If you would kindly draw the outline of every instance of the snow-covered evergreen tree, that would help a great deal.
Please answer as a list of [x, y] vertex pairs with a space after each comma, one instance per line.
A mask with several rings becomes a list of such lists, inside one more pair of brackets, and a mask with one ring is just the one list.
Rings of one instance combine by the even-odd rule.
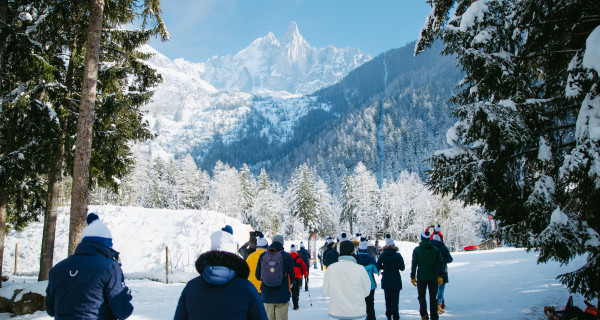
[[451, 100], [458, 105], [453, 112], [459, 119], [446, 135], [451, 148], [437, 152], [432, 159], [434, 166], [429, 184], [437, 193], [449, 194], [470, 204], [478, 203], [494, 214], [502, 227], [499, 232], [510, 242], [540, 252], [540, 263], [553, 259], [565, 263], [577, 255], [588, 253], [588, 263], [578, 270], [559, 276], [560, 280], [573, 292], [581, 293], [590, 298], [598, 297], [600, 289], [600, 219], [597, 213], [600, 207], [600, 64], [600, 43], [600, 2], [592, 0], [540, 1], [533, 0], [463, 1], [430, 0], [433, 9], [426, 22], [415, 50], [418, 54], [438, 38], [444, 39], [446, 54], [456, 54], [466, 75], [460, 84], [463, 89]]
[[255, 178], [246, 164], [244, 164], [239, 174], [240, 180], [241, 204], [240, 202], [241, 210], [241, 216], [243, 222], [249, 224], [254, 227], [256, 226], [256, 218], [252, 215], [252, 211], [253, 203], [258, 191], [257, 188], [257, 183]]
[[233, 217], [241, 218], [242, 205], [241, 196], [241, 185], [238, 170], [218, 161], [215, 165], [211, 182], [211, 192], [210, 196], [209, 207], [213, 210], [221, 212]]
[[[319, 229], [318, 202], [320, 200], [316, 188], [316, 184], [317, 180], [306, 164], [298, 167], [291, 178], [285, 195], [285, 199], [291, 218], [286, 220], [290, 221], [299, 220], [304, 228], [310, 233]], [[305, 234], [303, 238], [307, 236]]]
[[357, 213], [356, 206], [357, 199], [354, 198], [355, 194], [354, 187], [354, 180], [352, 176], [345, 176], [344, 180], [342, 184], [340, 196], [340, 204], [341, 208], [340, 217], [340, 223], [348, 223], [350, 233], [354, 233], [353, 232], [355, 225]]
[[200, 209], [199, 198], [200, 193], [199, 190], [199, 182], [198, 171], [195, 162], [189, 153], [185, 157], [179, 160], [179, 169], [177, 172], [177, 179], [176, 183], [178, 187], [179, 199], [179, 204], [178, 208], [183, 209]]
[[356, 231], [368, 236], [372, 237], [381, 231], [381, 222], [379, 214], [379, 190], [377, 180], [374, 174], [366, 168], [366, 166], [361, 162], [359, 162], [354, 171], [352, 178], [354, 183], [353, 198], [355, 201], [356, 223]]

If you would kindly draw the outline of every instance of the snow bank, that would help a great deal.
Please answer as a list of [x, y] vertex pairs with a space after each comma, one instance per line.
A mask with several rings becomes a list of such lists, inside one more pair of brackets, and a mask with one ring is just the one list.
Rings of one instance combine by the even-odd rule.
[[[169, 251], [170, 270], [174, 272], [186, 272], [192, 274], [187, 276], [173, 275], [173, 279], [188, 279], [197, 274], [194, 265], [196, 258], [203, 252], [210, 250], [210, 234], [227, 224], [231, 225], [234, 231], [234, 238], [240, 246], [247, 241], [251, 227], [242, 223], [236, 219], [214, 211], [150, 209], [133, 207], [91, 206], [89, 211], [97, 213], [110, 230], [113, 238], [114, 249], [120, 252], [120, 257], [126, 278], [139, 277], [160, 280], [164, 279], [166, 249], [168, 245]], [[14, 271], [15, 244], [18, 244], [18, 262], [17, 271], [21, 274], [38, 274], [39, 262], [43, 226], [43, 222], [36, 222], [31, 224], [21, 232], [10, 231], [5, 241], [4, 261], [3, 270], [11, 275]], [[57, 220], [54, 265], [67, 257], [69, 214], [65, 209], [61, 209]]]

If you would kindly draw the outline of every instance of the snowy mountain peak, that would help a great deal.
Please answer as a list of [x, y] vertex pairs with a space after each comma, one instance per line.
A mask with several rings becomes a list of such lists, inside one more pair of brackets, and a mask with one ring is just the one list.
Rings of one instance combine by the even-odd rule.
[[304, 39], [300, 33], [296, 22], [292, 21], [289, 25], [286, 31], [284, 38], [284, 45], [294, 42], [305, 42]]

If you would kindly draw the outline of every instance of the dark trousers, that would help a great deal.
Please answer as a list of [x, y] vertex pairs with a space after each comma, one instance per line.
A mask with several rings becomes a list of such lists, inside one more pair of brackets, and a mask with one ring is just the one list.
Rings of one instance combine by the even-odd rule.
[[365, 297], [366, 307], [366, 313], [367, 315], [366, 320], [375, 320], [376, 318], [375, 314], [374, 301], [374, 294], [375, 290], [373, 288], [370, 292], [369, 296]]
[[429, 290], [430, 309], [429, 315], [431, 320], [438, 320], [439, 318], [437, 311], [437, 295], [438, 285], [437, 280], [428, 281], [418, 280], [417, 283], [418, 295], [418, 299], [420, 307], [420, 315], [423, 316], [427, 314], [427, 303], [425, 294], [427, 289]]
[[308, 291], [308, 282], [309, 280], [308, 275], [304, 277], [305, 281], [305, 291]]
[[400, 289], [384, 289], [385, 302], [386, 306], [386, 315], [388, 319], [395, 319], [395, 320], [399, 319], [399, 299]]
[[292, 298], [293, 306], [294, 308], [298, 308], [299, 295], [300, 289], [302, 286], [302, 278], [294, 278], [291, 290], [292, 292]]

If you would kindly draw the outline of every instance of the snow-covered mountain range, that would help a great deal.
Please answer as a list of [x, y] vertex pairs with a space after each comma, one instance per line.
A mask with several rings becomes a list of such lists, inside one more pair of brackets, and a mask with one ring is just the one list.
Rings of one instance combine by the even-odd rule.
[[214, 57], [203, 63], [192, 63], [178, 58], [174, 62], [181, 70], [198, 75], [220, 91], [238, 90], [245, 92], [281, 91], [297, 94], [304, 94], [311, 93], [323, 87], [336, 83], [352, 70], [371, 59], [370, 55], [366, 55], [354, 48], [337, 49], [331, 45], [325, 48], [312, 48], [300, 33], [296, 22], [291, 22], [286, 31], [283, 43], [279, 42], [271, 31], [264, 37], [255, 40], [249, 46], [232, 56]]
[[254, 40], [247, 48], [232, 56], [214, 57], [205, 62], [195, 63], [179, 59], [171, 60], [147, 45], [143, 50], [154, 54], [147, 63], [160, 73], [164, 81], [156, 89], [152, 102], [146, 106], [148, 113], [147, 119], [158, 138], [146, 145], [152, 154], [182, 156], [190, 152], [190, 148], [201, 148], [218, 136], [226, 142], [236, 137], [241, 122], [257, 115], [269, 121], [271, 130], [263, 132], [266, 139], [286, 140], [290, 135], [291, 128], [298, 119], [314, 108], [327, 108], [303, 96], [339, 81], [350, 72], [372, 58], [353, 48], [338, 49], [332, 46], [320, 49], [311, 47], [299, 32], [297, 24], [293, 21], [288, 27], [283, 43], [279, 42], [270, 31], [265, 37]]

